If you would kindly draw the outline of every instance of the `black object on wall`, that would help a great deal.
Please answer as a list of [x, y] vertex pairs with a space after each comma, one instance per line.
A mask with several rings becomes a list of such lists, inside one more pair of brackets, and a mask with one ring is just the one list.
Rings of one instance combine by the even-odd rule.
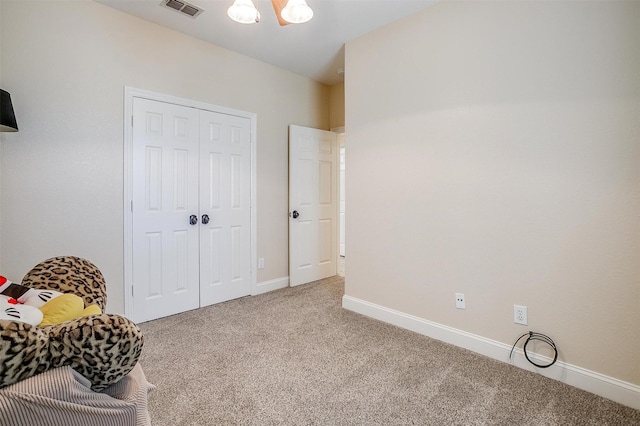
[[12, 104], [10, 94], [4, 90], [0, 89], [0, 132], [17, 132], [18, 128]]

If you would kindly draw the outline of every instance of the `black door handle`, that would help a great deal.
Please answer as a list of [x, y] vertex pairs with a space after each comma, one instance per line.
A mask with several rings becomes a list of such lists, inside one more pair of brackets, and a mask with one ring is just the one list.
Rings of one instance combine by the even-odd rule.
[[296, 210], [294, 210], [290, 215], [292, 218], [297, 219], [300, 215], [298, 211]]
[[198, 219], [196, 215], [191, 215], [189, 221], [190, 225], [196, 225], [198, 223]]
[[203, 214], [201, 220], [202, 224], [208, 224], [210, 220], [209, 216], [207, 214]]

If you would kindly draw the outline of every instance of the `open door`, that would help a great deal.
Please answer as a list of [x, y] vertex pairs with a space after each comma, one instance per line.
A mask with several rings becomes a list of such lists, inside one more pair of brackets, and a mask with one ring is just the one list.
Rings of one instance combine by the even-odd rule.
[[289, 126], [289, 278], [291, 287], [336, 275], [337, 269], [337, 233], [338, 203], [337, 191], [338, 187], [338, 159], [337, 134], [333, 132], [293, 125]]

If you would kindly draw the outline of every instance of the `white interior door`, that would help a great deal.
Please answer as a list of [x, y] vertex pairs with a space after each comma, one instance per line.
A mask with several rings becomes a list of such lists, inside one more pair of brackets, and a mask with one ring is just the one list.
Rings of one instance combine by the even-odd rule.
[[251, 270], [255, 237], [255, 216], [252, 210], [254, 171], [254, 117], [250, 114], [222, 108], [218, 110], [204, 104], [191, 105], [190, 101], [142, 92], [129, 98], [124, 116], [131, 119], [131, 132], [125, 136], [125, 168], [126, 207], [125, 212], [125, 289], [125, 314], [136, 322], [142, 322], [251, 294], [255, 278]]
[[289, 131], [289, 273], [290, 285], [294, 286], [336, 275], [337, 225], [338, 199], [337, 194], [338, 162], [337, 139], [335, 133], [327, 131], [291, 125]]
[[250, 119], [207, 111], [200, 111], [200, 211], [201, 215], [200, 238], [200, 304], [204, 306], [229, 300], [250, 294], [251, 278], [251, 252], [251, 198], [250, 194], [251, 172], [251, 148]]
[[199, 306], [198, 227], [190, 223], [190, 216], [198, 214], [198, 188], [197, 183], [199, 124], [198, 110], [190, 108], [134, 97], [133, 104], [133, 198], [132, 207], [132, 248], [134, 260], [133, 275], [133, 300], [135, 320], [140, 322], [196, 308]]

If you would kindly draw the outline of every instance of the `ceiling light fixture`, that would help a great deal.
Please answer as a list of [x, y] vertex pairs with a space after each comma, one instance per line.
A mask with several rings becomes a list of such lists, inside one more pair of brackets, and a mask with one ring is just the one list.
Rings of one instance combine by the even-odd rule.
[[294, 24], [303, 23], [307, 22], [312, 19], [313, 15], [313, 11], [307, 4], [305, 0], [289, 0], [286, 6], [282, 9], [281, 13], [281, 17], [286, 21]]
[[247, 24], [258, 23], [260, 20], [260, 16], [259, 12], [256, 8], [251, 0], [235, 0], [232, 6], [229, 7], [227, 13], [230, 18], [235, 21], [239, 23]]
[[[295, 24], [308, 22], [313, 16], [313, 10], [307, 4], [305, 0], [271, 0], [280, 26], [284, 26], [290, 24]], [[229, 7], [227, 11], [228, 16], [233, 20], [240, 23], [247, 24], [258, 23], [260, 20], [260, 13], [251, 0], [235, 0], [232, 6]], [[178, 1], [176, 0], [168, 0], [171, 1]]]

